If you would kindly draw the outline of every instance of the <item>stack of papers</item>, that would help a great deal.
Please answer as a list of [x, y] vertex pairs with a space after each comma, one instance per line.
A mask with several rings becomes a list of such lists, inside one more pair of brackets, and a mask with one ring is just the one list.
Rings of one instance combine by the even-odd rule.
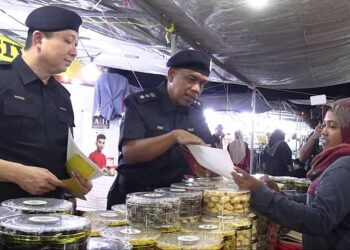
[[[67, 154], [67, 161], [65, 165], [68, 173], [72, 176], [73, 171], [78, 173], [85, 179], [90, 181], [97, 178], [105, 175], [102, 170], [83, 153], [74, 142], [72, 135], [69, 131], [68, 133]], [[67, 191], [76, 197], [86, 200], [83, 189], [79, 183], [73, 178], [69, 178], [71, 179], [62, 180], [68, 187]]]

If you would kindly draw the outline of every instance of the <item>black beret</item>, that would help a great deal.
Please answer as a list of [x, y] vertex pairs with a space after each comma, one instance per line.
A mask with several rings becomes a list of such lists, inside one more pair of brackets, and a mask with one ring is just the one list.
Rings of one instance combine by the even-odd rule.
[[169, 59], [167, 63], [167, 67], [178, 68], [183, 68], [192, 70], [203, 74], [207, 76], [209, 76], [211, 69], [211, 57], [206, 53], [201, 51], [195, 50], [186, 49], [178, 52]]
[[32, 30], [47, 31], [59, 31], [68, 29], [78, 31], [79, 27], [82, 23], [82, 20], [80, 16], [74, 12], [66, 9], [54, 6], [46, 6], [33, 10], [28, 16], [25, 22], [26, 26]]

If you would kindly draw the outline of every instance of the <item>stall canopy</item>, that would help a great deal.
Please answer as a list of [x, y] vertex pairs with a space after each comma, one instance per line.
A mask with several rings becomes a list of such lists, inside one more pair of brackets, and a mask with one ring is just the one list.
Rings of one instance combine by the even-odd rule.
[[[176, 38], [173, 46], [179, 49], [191, 47], [206, 51], [212, 55], [215, 65], [203, 97], [206, 101], [216, 103], [216, 110], [225, 110], [238, 99], [238, 95], [245, 99], [249, 108], [250, 102], [248, 97], [252, 89], [257, 88], [260, 102], [258, 110], [267, 110], [281, 105], [291, 107], [309, 103], [305, 102], [312, 94], [325, 93], [331, 98], [341, 95], [348, 95], [350, 76], [350, 1], [343, 0], [266, 0], [264, 6], [252, 6], [252, 0], [237, 0], [233, 1], [223, 0], [145, 0], [141, 1], [123, 0], [105, 0], [101, 1], [81, 0], [77, 1], [63, 0], [46, 1], [42, 0], [1, 0], [0, 5], [0, 33], [16, 41], [23, 41], [26, 35], [26, 27], [22, 24], [30, 11], [37, 7], [50, 4], [64, 7], [77, 11], [83, 18], [83, 26], [81, 30], [81, 41], [79, 45], [79, 59], [89, 61], [93, 59], [98, 65], [129, 71], [139, 72], [138, 74], [153, 74], [158, 77], [166, 74], [165, 63], [171, 52], [171, 37]], [[142, 83], [142, 78], [138, 79], [136, 74], [131, 74], [130, 78], [137, 78], [136, 85], [145, 88], [159, 82], [150, 80]]]

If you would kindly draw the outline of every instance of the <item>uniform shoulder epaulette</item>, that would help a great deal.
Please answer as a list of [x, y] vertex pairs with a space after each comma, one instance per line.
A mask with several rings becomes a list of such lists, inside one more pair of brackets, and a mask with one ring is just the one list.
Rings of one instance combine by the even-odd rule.
[[12, 67], [12, 63], [10, 62], [0, 61], [0, 68], [11, 68]]
[[149, 89], [151, 90], [146, 90], [135, 94], [137, 99], [140, 102], [138, 103], [142, 103], [149, 102], [150, 101], [159, 99], [159, 94], [157, 90], [155, 89]]
[[201, 109], [202, 108], [202, 104], [200, 100], [194, 100], [194, 102], [192, 104], [193, 106]]

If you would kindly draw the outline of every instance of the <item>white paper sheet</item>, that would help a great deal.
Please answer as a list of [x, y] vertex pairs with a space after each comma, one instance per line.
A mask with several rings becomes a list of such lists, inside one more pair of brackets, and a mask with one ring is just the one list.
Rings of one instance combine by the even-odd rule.
[[231, 172], [235, 170], [233, 169], [234, 165], [229, 154], [227, 150], [213, 148], [205, 146], [193, 145], [186, 145], [186, 146], [199, 164], [208, 169], [220, 175], [229, 179], [232, 179]]

